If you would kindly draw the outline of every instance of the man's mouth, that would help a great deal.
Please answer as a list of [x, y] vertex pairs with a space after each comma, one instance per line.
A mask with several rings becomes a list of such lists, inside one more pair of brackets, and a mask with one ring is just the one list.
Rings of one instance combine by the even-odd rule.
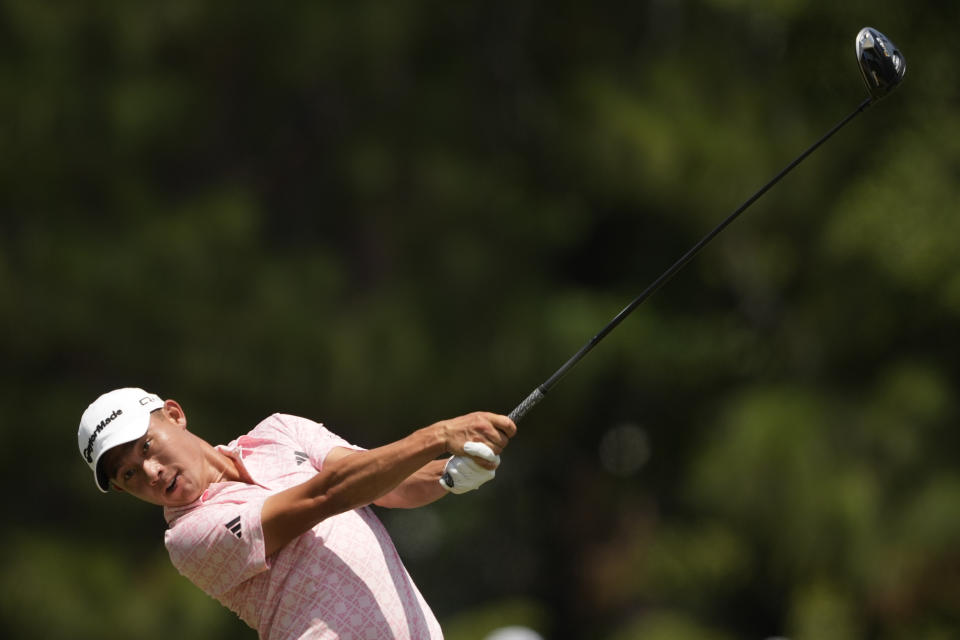
[[178, 483], [179, 473], [175, 473], [175, 474], [169, 485], [165, 488], [165, 493], [168, 494], [172, 493], [175, 489]]

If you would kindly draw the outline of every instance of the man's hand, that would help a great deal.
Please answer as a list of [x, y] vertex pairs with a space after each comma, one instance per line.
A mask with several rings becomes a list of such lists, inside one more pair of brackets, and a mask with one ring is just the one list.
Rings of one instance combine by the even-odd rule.
[[440, 429], [448, 452], [457, 456], [471, 456], [476, 464], [491, 471], [496, 469], [498, 462], [467, 452], [464, 447], [469, 443], [479, 443], [489, 448], [493, 456], [498, 456], [516, 433], [517, 427], [509, 417], [492, 413], [477, 412], [438, 423], [433, 426]]
[[[458, 456], [453, 456], [446, 464], [439, 482], [448, 491], [455, 494], [461, 494], [478, 488], [495, 477], [495, 471], [481, 466], [472, 457]], [[471, 456], [481, 459], [499, 466], [500, 456], [494, 454], [487, 445], [476, 442], [467, 442], [464, 446], [465, 452]]]
[[442, 431], [448, 452], [453, 453], [454, 457], [448, 462], [440, 479], [441, 486], [448, 491], [457, 494], [473, 490], [493, 478], [500, 461], [499, 455], [516, 433], [517, 429], [515, 424], [509, 417], [491, 413], [478, 412], [436, 424]]

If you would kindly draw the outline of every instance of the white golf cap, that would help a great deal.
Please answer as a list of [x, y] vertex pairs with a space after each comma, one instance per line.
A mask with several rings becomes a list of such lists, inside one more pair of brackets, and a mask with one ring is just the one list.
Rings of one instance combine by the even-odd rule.
[[78, 432], [78, 443], [81, 455], [91, 468], [98, 488], [105, 493], [109, 490], [109, 477], [97, 466], [103, 454], [111, 448], [136, 440], [145, 434], [149, 425], [151, 412], [163, 407], [163, 401], [156, 395], [137, 388], [122, 388], [105, 393], [87, 407], [82, 416]]

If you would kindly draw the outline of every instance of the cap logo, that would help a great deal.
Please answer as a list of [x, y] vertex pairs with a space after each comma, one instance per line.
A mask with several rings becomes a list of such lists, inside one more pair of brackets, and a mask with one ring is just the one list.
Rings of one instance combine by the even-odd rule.
[[123, 413], [122, 409], [116, 409], [109, 416], [99, 423], [89, 438], [88, 443], [84, 451], [84, 456], [88, 463], [92, 463], [92, 451], [94, 444], [97, 439], [100, 432], [115, 419]]

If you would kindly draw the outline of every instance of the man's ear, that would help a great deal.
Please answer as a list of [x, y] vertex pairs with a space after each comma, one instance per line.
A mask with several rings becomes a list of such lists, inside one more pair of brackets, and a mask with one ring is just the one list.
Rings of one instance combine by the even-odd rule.
[[179, 426], [185, 428], [187, 424], [185, 413], [182, 407], [176, 400], [169, 399], [164, 402], [163, 411], [170, 420]]

